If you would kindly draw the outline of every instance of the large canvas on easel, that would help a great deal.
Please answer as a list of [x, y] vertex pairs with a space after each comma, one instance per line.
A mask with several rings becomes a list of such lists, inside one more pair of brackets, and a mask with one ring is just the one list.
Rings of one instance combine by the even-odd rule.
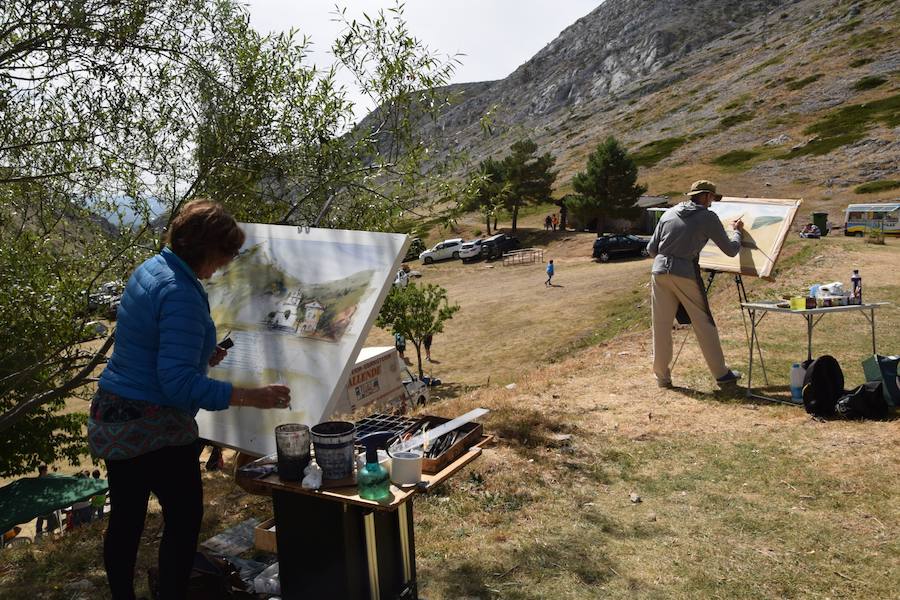
[[291, 407], [283, 410], [236, 407], [223, 411], [201, 411], [196, 418], [203, 438], [256, 455], [274, 453], [274, 427], [280, 423], [295, 422], [313, 425], [331, 416], [363, 342], [387, 294], [408, 242], [407, 235], [323, 229], [303, 229], [293, 226], [241, 224], [247, 238], [237, 258], [207, 282], [211, 313], [221, 339], [228, 331], [234, 343], [223, 363], [209, 371], [210, 376], [245, 388], [281, 382], [291, 388]]
[[700, 268], [770, 279], [776, 262], [802, 200], [798, 199], [776, 199], [723, 197], [721, 201], [712, 203], [710, 210], [716, 213], [728, 231], [733, 220], [741, 218], [744, 224], [741, 251], [734, 257], [726, 256], [711, 240], [701, 251], [699, 260]]

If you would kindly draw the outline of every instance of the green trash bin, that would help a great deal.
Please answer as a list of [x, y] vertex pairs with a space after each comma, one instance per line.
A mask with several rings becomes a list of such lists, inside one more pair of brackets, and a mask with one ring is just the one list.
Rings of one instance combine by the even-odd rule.
[[828, 212], [812, 212], [812, 218], [813, 224], [817, 226], [822, 236], [828, 235], [828, 231], [827, 222]]

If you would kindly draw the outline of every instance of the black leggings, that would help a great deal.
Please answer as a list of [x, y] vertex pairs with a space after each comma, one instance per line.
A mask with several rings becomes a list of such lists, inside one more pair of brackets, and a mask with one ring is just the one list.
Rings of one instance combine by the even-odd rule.
[[108, 474], [109, 495], [111, 508], [104, 546], [104, 561], [113, 600], [135, 600], [134, 578], [135, 564], [144, 526], [150, 492], [156, 496], [162, 508], [164, 529], [159, 549], [159, 600], [184, 600], [196, 550], [203, 512], [203, 495], [199, 464], [199, 442], [182, 446], [169, 446], [131, 459], [106, 461]]

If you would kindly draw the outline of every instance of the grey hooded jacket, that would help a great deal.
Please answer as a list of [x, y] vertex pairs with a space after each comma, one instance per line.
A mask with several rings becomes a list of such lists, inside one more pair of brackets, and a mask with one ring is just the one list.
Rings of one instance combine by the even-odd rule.
[[650, 256], [654, 257], [652, 274], [669, 274], [694, 279], [699, 272], [697, 265], [700, 253], [708, 240], [712, 240], [727, 256], [736, 256], [741, 249], [741, 235], [739, 231], [726, 232], [718, 216], [703, 206], [687, 200], [667, 210], [660, 219], [647, 248]]

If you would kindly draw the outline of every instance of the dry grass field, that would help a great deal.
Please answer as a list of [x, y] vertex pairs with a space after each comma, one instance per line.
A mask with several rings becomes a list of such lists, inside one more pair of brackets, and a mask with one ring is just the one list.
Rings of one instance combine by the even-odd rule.
[[[498, 442], [470, 467], [416, 503], [417, 561], [422, 597], [431, 600], [470, 599], [717, 598], [892, 598], [900, 587], [900, 464], [898, 419], [878, 422], [818, 421], [797, 407], [748, 401], [742, 391], [721, 393], [709, 378], [692, 335], [688, 338], [674, 374], [675, 389], [658, 390], [651, 375], [647, 259], [600, 264], [590, 261], [591, 234], [522, 232], [520, 236], [542, 246], [557, 265], [556, 288], [543, 286], [543, 265], [513, 267], [452, 262], [420, 268], [424, 281], [441, 284], [462, 308], [433, 343], [435, 363], [425, 368], [446, 383], [425, 411], [450, 416], [480, 405], [491, 410], [484, 425]], [[877, 247], [856, 239], [832, 237], [817, 241], [788, 240], [774, 282], [747, 281], [750, 298], [763, 299], [794, 293], [815, 281], [847, 280], [853, 267], [862, 269], [866, 299], [896, 301], [900, 293], [898, 240]], [[106, 598], [100, 550], [102, 527], [95, 524], [76, 533], [4, 554], [0, 569], [0, 598]], [[848, 387], [862, 382], [860, 362], [869, 352], [867, 323], [857, 314], [825, 317], [816, 331], [814, 353], [833, 353], [844, 367]], [[784, 394], [790, 363], [805, 357], [804, 321], [790, 315], [769, 315], [760, 333], [773, 392]], [[246, 495], [223, 473], [204, 473], [207, 503], [204, 536], [251, 516], [264, 517], [271, 511], [266, 499]], [[747, 363], [745, 334], [732, 280], [721, 276], [710, 299], [730, 364], [743, 372]], [[892, 304], [878, 313], [878, 343], [881, 353], [900, 353], [900, 310]], [[154, 562], [161, 520], [156, 512], [150, 516], [140, 557], [141, 570]], [[64, 588], [64, 583], [86, 578], [94, 588], [84, 596]], [[392, 344], [390, 333], [376, 330], [369, 335], [368, 345]]]

